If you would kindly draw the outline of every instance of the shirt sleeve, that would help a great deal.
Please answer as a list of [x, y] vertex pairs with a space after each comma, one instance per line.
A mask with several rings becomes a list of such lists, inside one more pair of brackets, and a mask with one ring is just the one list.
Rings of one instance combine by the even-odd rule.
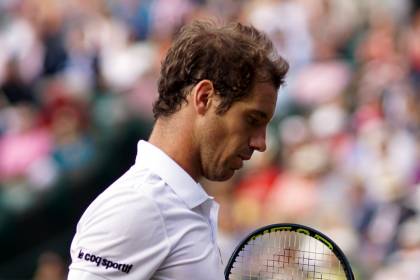
[[86, 211], [79, 222], [76, 233], [71, 246], [71, 253], [72, 261], [69, 278], [78, 271], [83, 271], [87, 275], [93, 274], [92, 279], [103, 279], [150, 279], [169, 253], [169, 243], [163, 219], [156, 203], [150, 198], [136, 191], [113, 192], [110, 196], [105, 195], [98, 197]]

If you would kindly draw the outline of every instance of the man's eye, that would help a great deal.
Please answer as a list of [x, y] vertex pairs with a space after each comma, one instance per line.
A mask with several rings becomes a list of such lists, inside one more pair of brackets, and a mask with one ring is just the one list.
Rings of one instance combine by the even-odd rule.
[[248, 117], [247, 120], [249, 124], [254, 126], [257, 125], [258, 125], [258, 121], [257, 119], [252, 117]]

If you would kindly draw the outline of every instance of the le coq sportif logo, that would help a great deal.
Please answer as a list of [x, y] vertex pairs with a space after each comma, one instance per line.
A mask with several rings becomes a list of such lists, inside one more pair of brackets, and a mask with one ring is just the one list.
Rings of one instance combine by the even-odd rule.
[[105, 268], [106, 269], [115, 269], [117, 270], [128, 274], [133, 266], [132, 264], [125, 264], [110, 260], [94, 254], [82, 251], [82, 249], [81, 248], [78, 254], [78, 258], [84, 261], [93, 262], [91, 263], [96, 263], [97, 266], [101, 266]]

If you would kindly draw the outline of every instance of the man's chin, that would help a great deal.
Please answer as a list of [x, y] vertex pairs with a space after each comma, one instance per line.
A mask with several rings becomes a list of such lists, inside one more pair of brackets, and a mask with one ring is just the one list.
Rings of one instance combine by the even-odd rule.
[[230, 170], [226, 170], [222, 173], [216, 174], [211, 175], [213, 176], [205, 176], [206, 178], [207, 179], [211, 181], [220, 181], [218, 182], [229, 180], [234, 174], [236, 170], [232, 169], [228, 169]]

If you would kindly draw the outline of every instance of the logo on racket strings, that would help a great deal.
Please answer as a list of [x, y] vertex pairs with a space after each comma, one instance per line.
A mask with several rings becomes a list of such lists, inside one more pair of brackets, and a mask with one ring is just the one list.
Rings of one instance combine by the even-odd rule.
[[313, 237], [314, 238], [321, 242], [325, 245], [331, 250], [335, 250], [332, 244], [327, 239], [316, 233], [314, 233], [306, 229], [302, 228], [294, 228], [290, 226], [282, 226], [280, 227], [274, 227], [267, 229], [262, 232], [251, 237], [251, 240], [254, 240], [266, 234], [278, 232], [282, 232], [286, 231], [288, 232], [292, 231]]

